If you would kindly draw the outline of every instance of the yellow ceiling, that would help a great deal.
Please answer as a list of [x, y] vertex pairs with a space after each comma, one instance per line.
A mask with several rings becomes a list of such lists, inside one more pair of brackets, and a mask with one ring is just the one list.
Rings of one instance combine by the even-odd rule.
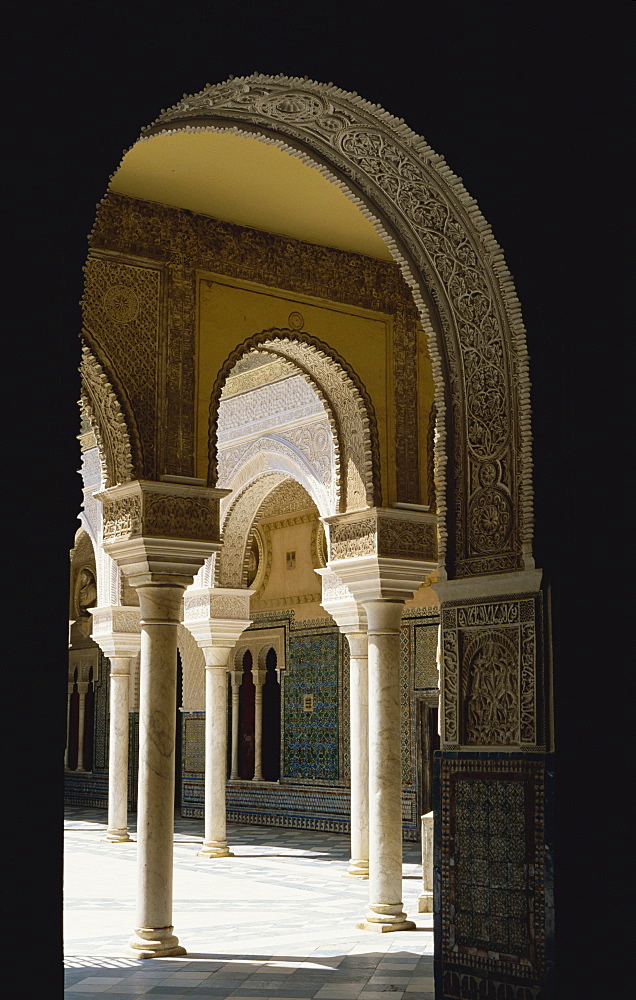
[[326, 179], [319, 171], [279, 148], [249, 137], [226, 133], [205, 132], [195, 133], [180, 132], [170, 135], [159, 135], [138, 143], [126, 154], [110, 185], [110, 190], [123, 195], [185, 209], [226, 221], [318, 244], [355, 252], [386, 260], [393, 260], [387, 247], [370, 222], [336, 185]]

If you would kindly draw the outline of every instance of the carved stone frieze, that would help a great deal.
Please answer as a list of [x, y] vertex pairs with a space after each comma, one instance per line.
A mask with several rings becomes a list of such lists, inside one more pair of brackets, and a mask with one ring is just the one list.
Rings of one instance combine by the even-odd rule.
[[221, 592], [216, 594], [213, 588], [202, 591], [186, 591], [184, 595], [184, 620], [186, 624], [195, 621], [213, 619], [245, 619], [249, 617], [251, 591], [247, 590], [239, 594], [234, 592], [228, 593]]
[[493, 598], [475, 598], [460, 604], [442, 606], [441, 624], [443, 749], [469, 748], [545, 749], [543, 686], [543, 667], [537, 637], [541, 632], [540, 594], [506, 594]]
[[386, 557], [400, 557], [422, 560], [434, 560], [436, 553], [436, 531], [434, 515], [420, 513], [416, 515], [400, 510], [374, 508], [358, 515], [332, 518], [328, 519], [330, 534], [330, 544], [331, 560], [351, 559], [362, 556], [375, 555]]
[[173, 539], [178, 538], [219, 542], [219, 492], [203, 487], [141, 481], [137, 481], [115, 491], [107, 491], [100, 495], [103, 505], [103, 536], [105, 542], [121, 541], [143, 536]]

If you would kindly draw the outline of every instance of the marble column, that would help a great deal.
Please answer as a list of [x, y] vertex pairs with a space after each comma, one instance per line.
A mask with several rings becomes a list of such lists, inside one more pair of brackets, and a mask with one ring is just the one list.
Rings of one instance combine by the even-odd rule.
[[206, 669], [205, 772], [204, 843], [199, 855], [211, 858], [232, 856], [227, 840], [226, 823], [227, 721], [227, 678], [232, 650], [245, 629], [251, 622], [249, 618], [249, 601], [252, 591], [237, 589], [206, 588], [187, 590], [184, 599], [184, 625], [191, 633], [204, 653]]
[[95, 496], [103, 502], [104, 548], [116, 561], [139, 595], [141, 635], [139, 711], [139, 780], [137, 818], [137, 883], [136, 926], [127, 951], [138, 958], [168, 957], [185, 954], [172, 925], [177, 652], [177, 628], [180, 621], [183, 593], [207, 558], [219, 548], [219, 500], [229, 492], [206, 487], [202, 480], [166, 476], [159, 482], [138, 480], [112, 487]]
[[204, 842], [199, 856], [214, 858], [234, 856], [228, 845], [226, 825], [226, 769], [227, 747], [227, 688], [228, 662], [231, 652], [230, 648], [209, 645], [202, 647], [206, 664], [205, 676], [206, 704], [205, 754]]
[[262, 708], [263, 696], [263, 687], [266, 677], [266, 670], [252, 667], [252, 675], [255, 687], [255, 756], [253, 781], [264, 781], [262, 770], [262, 754], [263, 714]]
[[110, 842], [125, 842], [130, 840], [127, 827], [128, 775], [129, 707], [130, 657], [122, 656], [118, 657], [112, 656], [110, 660], [111, 667], [110, 678], [109, 778], [108, 821], [106, 840]]
[[230, 670], [231, 686], [231, 706], [232, 710], [231, 733], [231, 768], [230, 779], [235, 780], [239, 778], [239, 729], [240, 707], [240, 687], [242, 680], [242, 671]]
[[84, 771], [84, 735], [85, 713], [85, 696], [88, 690], [88, 681], [78, 681], [77, 684], [78, 689], [79, 703], [78, 740], [77, 771]]
[[135, 933], [128, 944], [130, 949], [138, 958], [186, 954], [172, 930], [172, 884], [175, 770], [177, 628], [179, 620], [183, 587], [149, 583], [138, 588], [141, 612], [141, 644], [139, 712], [139, 778], [137, 816], [137, 905]]
[[73, 682], [68, 682], [67, 709], [66, 743], [64, 757], [64, 765], [65, 769], [68, 769], [68, 762], [70, 738], [71, 726], [71, 698], [73, 691]]
[[414, 929], [416, 924], [406, 919], [402, 901], [401, 699], [400, 694], [400, 623], [403, 602], [378, 600], [365, 603], [368, 626], [369, 718], [369, 904], [365, 919], [359, 926], [367, 930], [389, 931]]
[[358, 632], [343, 630], [346, 634], [350, 650], [350, 760], [351, 782], [351, 857], [346, 875], [366, 880], [369, 873], [369, 766], [368, 743], [369, 732], [368, 713], [368, 643], [366, 631]]
[[357, 926], [372, 931], [383, 932], [415, 929], [415, 924], [406, 918], [402, 901], [401, 693], [400, 691], [400, 624], [403, 605], [436, 567], [435, 554], [436, 550], [435, 517], [425, 508], [409, 504], [408, 508], [369, 508], [323, 519], [329, 528], [329, 570], [342, 581], [356, 602], [363, 605], [366, 612], [368, 635], [369, 815], [369, 905], [364, 919]]
[[127, 809], [128, 801], [129, 726], [130, 671], [132, 662], [141, 648], [140, 609], [135, 606], [108, 606], [89, 609], [93, 619], [92, 637], [110, 661], [109, 771], [108, 776], [108, 822], [105, 840], [111, 843], [129, 842]]
[[341, 631], [347, 638], [350, 653], [349, 664], [350, 726], [350, 802], [351, 858], [345, 876], [367, 880], [369, 869], [369, 791], [368, 766], [368, 643], [365, 611], [363, 605], [355, 600], [342, 580], [325, 568], [316, 570], [322, 578], [322, 605], [335, 621]]

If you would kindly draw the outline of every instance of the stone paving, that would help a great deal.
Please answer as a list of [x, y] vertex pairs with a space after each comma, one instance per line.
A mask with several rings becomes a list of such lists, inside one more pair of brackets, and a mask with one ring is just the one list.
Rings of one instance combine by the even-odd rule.
[[[101, 809], [65, 808], [64, 913], [65, 999], [84, 1000], [103, 994], [109, 1000], [173, 1000], [198, 997], [213, 1000], [313, 1000], [433, 1000], [433, 915], [417, 913], [417, 898], [421, 890], [420, 845], [404, 843], [403, 898], [405, 910], [417, 926], [417, 931], [377, 934], [356, 929], [356, 922], [363, 917], [368, 897], [368, 883], [343, 877], [349, 857], [349, 839], [341, 834], [228, 824], [228, 840], [236, 857], [212, 860], [196, 857], [203, 838], [203, 821], [175, 818], [173, 916], [176, 935], [189, 954], [184, 957], [142, 960], [126, 956], [124, 949], [135, 923], [136, 843], [110, 844], [104, 841], [107, 814]], [[134, 816], [129, 829], [134, 839]]]

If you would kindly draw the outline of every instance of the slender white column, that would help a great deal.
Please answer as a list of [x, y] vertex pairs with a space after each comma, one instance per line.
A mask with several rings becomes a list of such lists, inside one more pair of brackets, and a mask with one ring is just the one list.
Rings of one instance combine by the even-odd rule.
[[263, 729], [262, 725], [263, 715], [262, 711], [263, 685], [265, 681], [266, 674], [265, 670], [252, 668], [252, 675], [255, 687], [255, 756], [253, 781], [264, 781], [262, 771], [262, 733]]
[[240, 700], [240, 687], [242, 679], [242, 671], [230, 670], [232, 699], [231, 762], [231, 768], [230, 779], [234, 780], [239, 778], [239, 724]]
[[401, 789], [401, 754], [400, 647], [399, 635], [402, 601], [373, 600], [364, 602], [368, 625], [369, 715], [369, 906], [365, 919], [358, 927], [381, 932], [415, 929], [415, 923], [406, 919], [402, 901], [402, 812]]
[[137, 926], [129, 944], [130, 951], [137, 957], [145, 958], [186, 954], [172, 930], [172, 905], [174, 815], [177, 630], [183, 586], [149, 583], [137, 586], [141, 611], [140, 707], [139, 720], [139, 779], [137, 825]]
[[231, 650], [226, 646], [203, 646], [206, 666], [205, 784], [205, 810], [204, 841], [199, 856], [214, 858], [234, 856], [228, 847], [226, 825], [226, 766], [227, 744], [227, 683], [228, 661]]
[[77, 771], [84, 771], [84, 733], [85, 711], [85, 696], [88, 690], [88, 682], [84, 681], [78, 681], [79, 707], [78, 734], [78, 744]]
[[127, 827], [128, 778], [129, 708], [130, 656], [110, 656], [110, 701], [108, 823], [106, 840], [110, 842], [125, 842], [130, 841]]
[[68, 762], [70, 738], [71, 708], [71, 698], [73, 691], [73, 683], [69, 682], [68, 684], [67, 705], [67, 717], [66, 740], [64, 759], [64, 765], [65, 769], [68, 769]]
[[369, 763], [368, 748], [369, 744], [368, 709], [368, 642], [366, 632], [355, 632], [343, 629], [348, 639], [350, 651], [350, 736], [351, 856], [347, 876], [363, 879], [368, 878], [369, 870]]

